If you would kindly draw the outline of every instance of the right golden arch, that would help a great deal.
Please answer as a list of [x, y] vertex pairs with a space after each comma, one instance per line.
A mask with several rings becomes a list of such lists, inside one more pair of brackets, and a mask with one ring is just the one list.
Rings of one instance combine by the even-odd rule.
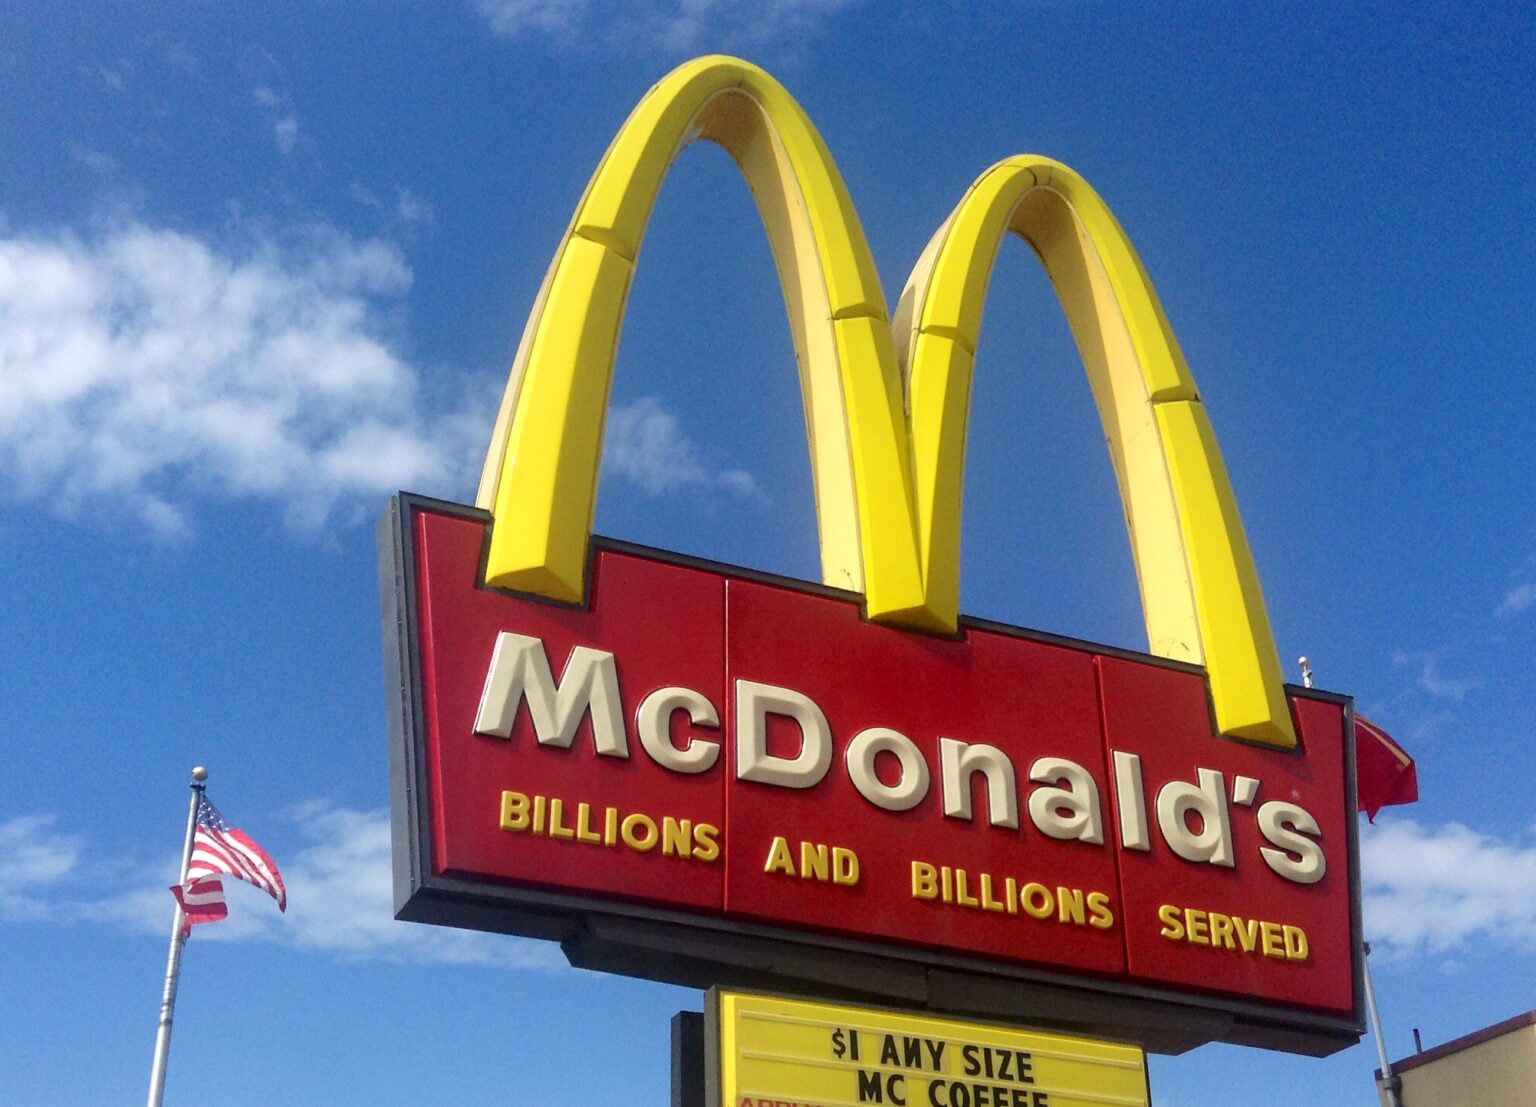
[[921, 255], [900, 300], [894, 324], [898, 354], [906, 369], [922, 572], [929, 610], [952, 613], [958, 610], [959, 538], [965, 442], [974, 354], [990, 272], [1004, 233], [1014, 231], [1037, 252], [1060, 297], [1088, 373], [1107, 438], [1129, 530], [1152, 653], [1207, 667], [1218, 729], [1223, 733], [1287, 748], [1297, 743], [1256, 571], [1221, 455], [1191, 374], [1142, 264], [1107, 206], [1079, 174], [1051, 159], [1026, 154], [998, 162], [979, 177]]

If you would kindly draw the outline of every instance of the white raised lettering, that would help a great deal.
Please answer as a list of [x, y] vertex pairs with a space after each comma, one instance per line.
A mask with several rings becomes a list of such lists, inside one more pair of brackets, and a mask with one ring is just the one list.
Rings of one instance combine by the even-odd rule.
[[474, 725], [475, 734], [509, 738], [521, 702], [526, 701], [538, 744], [570, 748], [583, 715], [590, 713], [595, 751], [604, 756], [628, 758], [629, 754], [614, 654], [581, 646], [573, 648], [557, 688], [542, 640], [505, 631], [498, 633]]
[[[830, 727], [824, 714], [810, 698], [791, 689], [739, 679], [735, 682], [736, 708], [737, 778], [789, 788], [803, 789], [813, 787], [823, 779], [831, 764], [832, 750]], [[771, 714], [794, 720], [802, 733], [800, 753], [788, 758], [769, 754], [767, 747], [767, 717]]]
[[1041, 757], [1030, 766], [1029, 778], [1036, 782], [1055, 782], [1056, 786], [1036, 789], [1030, 797], [1028, 807], [1032, 821], [1042, 833], [1059, 840], [1078, 840], [1093, 844], [1104, 844], [1099, 794], [1095, 781], [1086, 769], [1073, 761], [1056, 757]]
[[990, 824], [1015, 829], [1019, 827], [1018, 804], [1014, 767], [1010, 759], [999, 748], [984, 744], [970, 744], [950, 738], [940, 738], [940, 773], [942, 785], [944, 814], [949, 817], [967, 820], [972, 819], [971, 777], [980, 772], [986, 780]]
[[1302, 884], [1311, 884], [1320, 881], [1326, 873], [1326, 860], [1320, 845], [1307, 835], [1321, 837], [1321, 831], [1316, 819], [1302, 807], [1280, 801], [1269, 801], [1259, 807], [1257, 814], [1258, 826], [1264, 838], [1281, 849], [1260, 848], [1261, 855], [1272, 870], [1286, 879]]
[[1148, 851], [1151, 847], [1145, 804], [1145, 795], [1139, 755], [1113, 750], [1113, 758], [1121, 844], [1124, 849]]
[[[912, 741], [904, 735], [888, 728], [873, 727], [860, 731], [850, 742], [844, 756], [851, 781], [862, 796], [877, 807], [892, 811], [907, 811], [919, 804], [926, 795], [930, 784], [929, 770], [920, 752]], [[898, 760], [901, 770], [898, 782], [890, 786], [880, 780], [875, 770], [875, 760], [881, 752], [891, 754]]]
[[685, 711], [692, 725], [719, 728], [719, 716], [713, 704], [702, 694], [684, 687], [663, 687], [652, 692], [642, 701], [637, 712], [637, 731], [642, 747], [655, 762], [665, 768], [682, 773], [694, 774], [707, 771], [717, 762], [720, 751], [718, 742], [690, 734], [681, 749], [671, 740], [671, 718], [676, 711]]
[[[1159, 790], [1156, 803], [1159, 826], [1167, 843], [1176, 855], [1193, 862], [1205, 862], [1224, 867], [1235, 867], [1223, 773], [1200, 767], [1198, 771], [1199, 786], [1185, 781], [1170, 781]], [[1191, 831], [1187, 820], [1190, 814], [1197, 814], [1203, 824], [1199, 833]]]

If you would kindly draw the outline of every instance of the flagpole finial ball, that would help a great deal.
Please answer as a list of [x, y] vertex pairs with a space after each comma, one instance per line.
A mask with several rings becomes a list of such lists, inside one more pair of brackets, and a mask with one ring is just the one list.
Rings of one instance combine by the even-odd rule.
[[200, 783], [206, 780], [208, 775], [207, 769], [200, 765], [193, 768], [192, 773], [193, 780]]

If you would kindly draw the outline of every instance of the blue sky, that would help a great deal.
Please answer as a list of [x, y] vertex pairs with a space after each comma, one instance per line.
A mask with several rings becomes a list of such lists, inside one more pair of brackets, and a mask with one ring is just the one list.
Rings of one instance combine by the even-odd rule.
[[[1309, 653], [1322, 686], [1348, 693], [1419, 758], [1422, 802], [1385, 813], [1363, 837], [1367, 927], [1392, 1056], [1507, 1018], [1536, 1004], [1536, 751], [1536, 447], [1536, 183], [1535, 17], [1527, 4], [1447, 15], [1439, 6], [1018, 4], [477, 0], [472, 3], [11, 5], [0, 18], [0, 702], [5, 784], [0, 793], [0, 1100], [18, 1104], [134, 1102], [147, 1080], [189, 766], [207, 763], [214, 802], [269, 849], [290, 880], [287, 916], [252, 889], [231, 889], [231, 919], [199, 931], [187, 950], [167, 1103], [188, 1103], [211, 1081], [224, 1104], [349, 1102], [665, 1103], [667, 1019], [699, 994], [566, 969], [554, 947], [390, 921], [383, 700], [373, 521], [396, 488], [467, 500], [525, 313], [585, 180], [630, 107], [669, 67], [694, 54], [729, 49], [766, 65], [801, 100], [840, 162], [892, 299], [919, 250], [977, 172], [1009, 153], [1044, 152], [1080, 169], [1114, 208], [1152, 275], [1214, 419], [1258, 563], [1283, 660]], [[603, 533], [799, 576], [816, 571], [815, 526], [792, 353], [770, 257], [745, 188], [722, 152], [698, 146], [677, 162], [645, 244], [620, 353], [597, 527]], [[1015, 242], [999, 260], [979, 354], [964, 529], [963, 607], [970, 613], [1136, 648], [1144, 644], [1131, 562], [1095, 411], [1063, 319], [1033, 258]], [[1265, 1104], [1370, 1102], [1370, 1041], [1324, 1061], [1215, 1046], [1151, 1064], [1157, 1104]]]

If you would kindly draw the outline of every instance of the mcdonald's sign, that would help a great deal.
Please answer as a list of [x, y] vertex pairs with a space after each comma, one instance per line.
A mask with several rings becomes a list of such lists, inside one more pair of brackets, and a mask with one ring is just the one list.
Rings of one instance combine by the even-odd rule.
[[[922, 252], [892, 319], [843, 178], [806, 114], [772, 76], [742, 60], [707, 56], [677, 68], [641, 100], [598, 166], [545, 277], [515, 359], [474, 507], [400, 494], [379, 524], [390, 673], [397, 912], [405, 918], [559, 939], [574, 963], [695, 985], [772, 986], [1105, 1034], [1172, 1051], [1214, 1038], [1324, 1055], [1357, 1040], [1362, 1027], [1351, 703], [1343, 697], [1284, 685], [1253, 563], [1208, 415], [1147, 275], [1109, 208], [1075, 171], [1042, 156], [1007, 157], [981, 174]], [[651, 206], [678, 150], [697, 137], [723, 145], [751, 185], [783, 286], [804, 395], [821, 542], [822, 582], [809, 584], [591, 536], [593, 505], [617, 334]], [[962, 467], [973, 358], [993, 256], [1009, 230], [1032, 245], [1058, 290], [1093, 386], [1125, 510], [1149, 634], [1145, 655], [961, 616], [957, 610]]]

